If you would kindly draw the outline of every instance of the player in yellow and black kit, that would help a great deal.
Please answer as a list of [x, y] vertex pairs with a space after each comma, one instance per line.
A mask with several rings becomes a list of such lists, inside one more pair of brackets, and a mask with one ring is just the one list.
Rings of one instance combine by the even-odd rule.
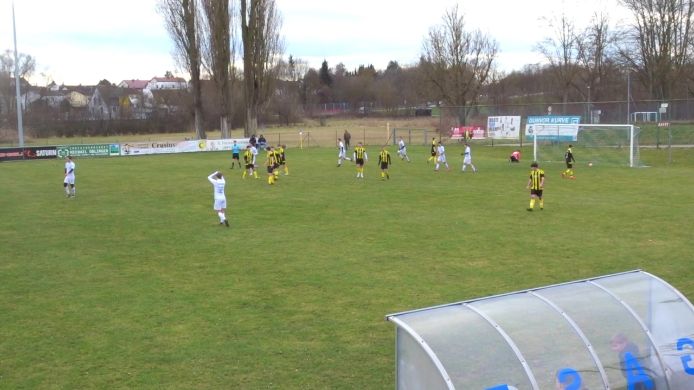
[[573, 169], [573, 163], [575, 163], [575, 160], [572, 151], [572, 145], [569, 145], [569, 146], [564, 156], [566, 164], [566, 169], [561, 175], [563, 178], [576, 179]]
[[540, 169], [537, 162], [533, 162], [531, 165], [531, 170], [527, 186], [530, 190], [530, 201], [529, 208], [527, 208], [527, 211], [533, 211], [535, 204], [536, 200], [539, 200], [540, 210], [543, 210], [544, 205], [543, 194], [544, 185], [545, 177], [544, 171]]
[[254, 156], [250, 145], [247, 145], [243, 155], [245, 165], [245, 169], [243, 173], [242, 177], [244, 180], [247, 175], [253, 175], [257, 180], [258, 175], [254, 168]]
[[435, 137], [433, 137], [431, 146], [430, 153], [431, 154], [427, 161], [427, 163], [431, 162], [432, 161], [436, 161], [437, 154], [437, 150], [438, 142], [437, 142]]
[[279, 155], [279, 162], [280, 168], [284, 168], [284, 174], [285, 176], [289, 175], [289, 172], [288, 167], [286, 163], [286, 154], [285, 156], [286, 145], [278, 145], [276, 150], [278, 151]]
[[279, 149], [279, 145], [278, 148], [273, 148], [273, 152], [275, 159], [273, 174], [276, 181], [279, 177], [279, 172], [281, 155]]
[[360, 141], [355, 148], [353, 154], [354, 161], [357, 166], [357, 178], [364, 178], [364, 165], [367, 160], [368, 162], [368, 156], [366, 150]]
[[273, 185], [276, 180], [274, 172], [276, 168], [277, 161], [275, 152], [272, 147], [268, 146], [266, 149], [267, 154], [265, 164], [267, 170], [268, 176], [268, 184]]
[[378, 159], [381, 170], [381, 178], [382, 180], [389, 179], [389, 175], [388, 170], [389, 166], [391, 163], [391, 157], [389, 152], [387, 151], [385, 146], [383, 146], [381, 151], [379, 154], [379, 159]]

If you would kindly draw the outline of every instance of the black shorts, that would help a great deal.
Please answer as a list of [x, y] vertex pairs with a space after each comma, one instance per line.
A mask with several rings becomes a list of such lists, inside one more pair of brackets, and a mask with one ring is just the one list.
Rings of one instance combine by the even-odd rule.
[[531, 189], [530, 194], [533, 195], [537, 196], [538, 198], [542, 198], [543, 192], [543, 190], [541, 190]]
[[246, 169], [253, 169], [254, 167], [254, 165], [252, 164], [247, 164], [245, 165]]
[[267, 166], [267, 172], [270, 174], [272, 174], [274, 170], [274, 167], [272, 166]]
[[519, 160], [513, 156], [511, 156], [510, 159], [511, 162], [519, 162]]
[[383, 162], [380, 164], [380, 168], [383, 170], [389, 169], [388, 168], [388, 163]]
[[364, 159], [362, 158], [357, 158], [355, 161], [356, 164], [362, 166], [364, 165]]
[[573, 166], [572, 162], [566, 162], [566, 164], [567, 168], [571, 169]]
[[431, 151], [431, 156], [436, 157], [436, 153], [437, 155], [436, 151]]
[[233, 159], [238, 160], [239, 158], [239, 153], [233, 153], [232, 156]]

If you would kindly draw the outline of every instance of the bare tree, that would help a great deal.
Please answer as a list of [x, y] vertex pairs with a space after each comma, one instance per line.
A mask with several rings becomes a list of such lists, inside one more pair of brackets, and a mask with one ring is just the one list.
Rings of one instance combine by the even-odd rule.
[[247, 136], [254, 133], [258, 126], [258, 118], [260, 110], [268, 103], [271, 94], [278, 69], [277, 62], [281, 59], [282, 49], [282, 42], [280, 37], [281, 19], [274, 0], [250, 0], [250, 7], [248, 7], [248, 0], [241, 0], [240, 6], [241, 22], [241, 31], [243, 48], [245, 100], [246, 115], [245, 132]]
[[203, 59], [203, 63], [210, 72], [215, 83], [219, 97], [219, 104], [221, 137], [225, 139], [230, 137], [229, 126], [229, 120], [231, 105], [230, 72], [231, 62], [233, 61], [231, 39], [231, 21], [237, 19], [231, 18], [233, 11], [230, 7], [229, 0], [202, 0], [202, 7], [205, 15], [203, 29]]
[[158, 10], [164, 18], [165, 24], [170, 36], [174, 42], [175, 48], [174, 56], [178, 63], [190, 74], [193, 105], [193, 112], [195, 132], [198, 139], [205, 139], [206, 135], [203, 126], [203, 116], [200, 77], [201, 73], [200, 26], [200, 18], [198, 14], [198, 5], [197, 0], [159, 0]]
[[[464, 16], [460, 14], [457, 5], [445, 13], [443, 17], [443, 24], [431, 28], [423, 46], [423, 53], [420, 65], [424, 70], [428, 80], [434, 87], [439, 97], [445, 104], [464, 107], [477, 102], [480, 90], [487, 81], [493, 66], [498, 50], [497, 42], [479, 30], [469, 31], [465, 30]], [[465, 122], [466, 114], [460, 117], [461, 122]]]
[[18, 58], [19, 72], [18, 77], [14, 74], [15, 70], [14, 55], [10, 50], [6, 50], [3, 54], [0, 54], [0, 123], [9, 119], [9, 113], [16, 109], [16, 100], [15, 83], [29, 77], [34, 73], [36, 66], [35, 59], [30, 55], [19, 53]]
[[593, 16], [590, 23], [579, 40], [580, 63], [583, 69], [581, 76], [582, 82], [587, 88], [587, 91], [579, 86], [578, 89], [583, 93], [586, 100], [598, 100], [602, 98], [604, 92], [602, 87], [603, 82], [614, 66], [614, 57], [610, 50], [617, 41], [617, 37], [610, 28], [609, 18], [606, 13], [596, 13]]
[[548, 62], [559, 88], [565, 108], [569, 98], [569, 93], [575, 87], [579, 74], [581, 70], [580, 61], [583, 56], [582, 51], [583, 47], [581, 43], [583, 38], [580, 33], [577, 32], [574, 24], [566, 14], [562, 13], [562, 15], [546, 21], [551, 29], [550, 35], [537, 45], [537, 50], [544, 55]]
[[653, 98], [662, 99], [668, 99], [671, 95], [674, 84], [684, 76], [688, 65], [692, 62], [691, 54], [692, 50], [692, 27], [694, 8], [694, 0], [621, 0], [621, 3], [633, 14], [633, 23], [624, 34], [626, 38], [625, 43], [620, 48], [620, 52], [628, 67], [637, 71], [639, 79], [649, 90]]

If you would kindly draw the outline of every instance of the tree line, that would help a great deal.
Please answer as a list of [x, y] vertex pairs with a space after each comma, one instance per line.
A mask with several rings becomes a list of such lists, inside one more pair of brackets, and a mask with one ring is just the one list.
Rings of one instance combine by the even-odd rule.
[[[548, 35], [534, 49], [545, 57], [544, 64], [530, 64], [508, 73], [497, 70], [499, 45], [493, 36], [468, 27], [463, 13], [457, 5], [444, 11], [440, 24], [431, 27], [423, 40], [419, 60], [413, 64], [400, 64], [392, 60], [382, 70], [368, 63], [349, 70], [341, 62], [332, 66], [325, 60], [317, 70], [292, 55], [285, 56], [281, 15], [274, 0], [159, 0], [157, 7], [175, 47], [177, 65], [190, 76], [190, 116], [197, 138], [206, 138], [205, 128], [220, 127], [223, 137], [228, 136], [230, 127], [243, 127], [247, 135], [255, 133], [259, 125], [298, 122], [302, 117], [326, 114], [328, 107], [337, 107], [336, 111], [365, 115], [371, 112], [387, 115], [406, 115], [414, 113], [409, 108], [434, 105], [470, 108], [480, 105], [587, 102], [627, 100], [659, 100], [688, 99], [694, 95], [694, 32], [692, 28], [694, 0], [621, 0], [620, 5], [631, 15], [628, 23], [617, 25], [607, 14], [596, 12], [587, 26], [578, 26], [566, 13], [544, 18]], [[7, 90], [11, 64], [10, 56], [1, 56], [0, 89]], [[464, 108], [458, 122], [464, 123], [467, 116]], [[35, 66], [31, 57], [27, 73]], [[212, 83], [214, 88], [203, 88], [205, 82]]]

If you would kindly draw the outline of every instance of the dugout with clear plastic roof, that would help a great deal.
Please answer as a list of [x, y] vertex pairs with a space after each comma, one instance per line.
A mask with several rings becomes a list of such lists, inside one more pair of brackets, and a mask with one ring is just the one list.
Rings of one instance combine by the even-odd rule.
[[388, 315], [386, 319], [396, 324], [396, 385], [398, 389], [532, 390], [593, 390], [597, 389], [660, 390], [694, 390], [694, 307], [681, 293], [660, 278], [640, 270], [618, 274]]

